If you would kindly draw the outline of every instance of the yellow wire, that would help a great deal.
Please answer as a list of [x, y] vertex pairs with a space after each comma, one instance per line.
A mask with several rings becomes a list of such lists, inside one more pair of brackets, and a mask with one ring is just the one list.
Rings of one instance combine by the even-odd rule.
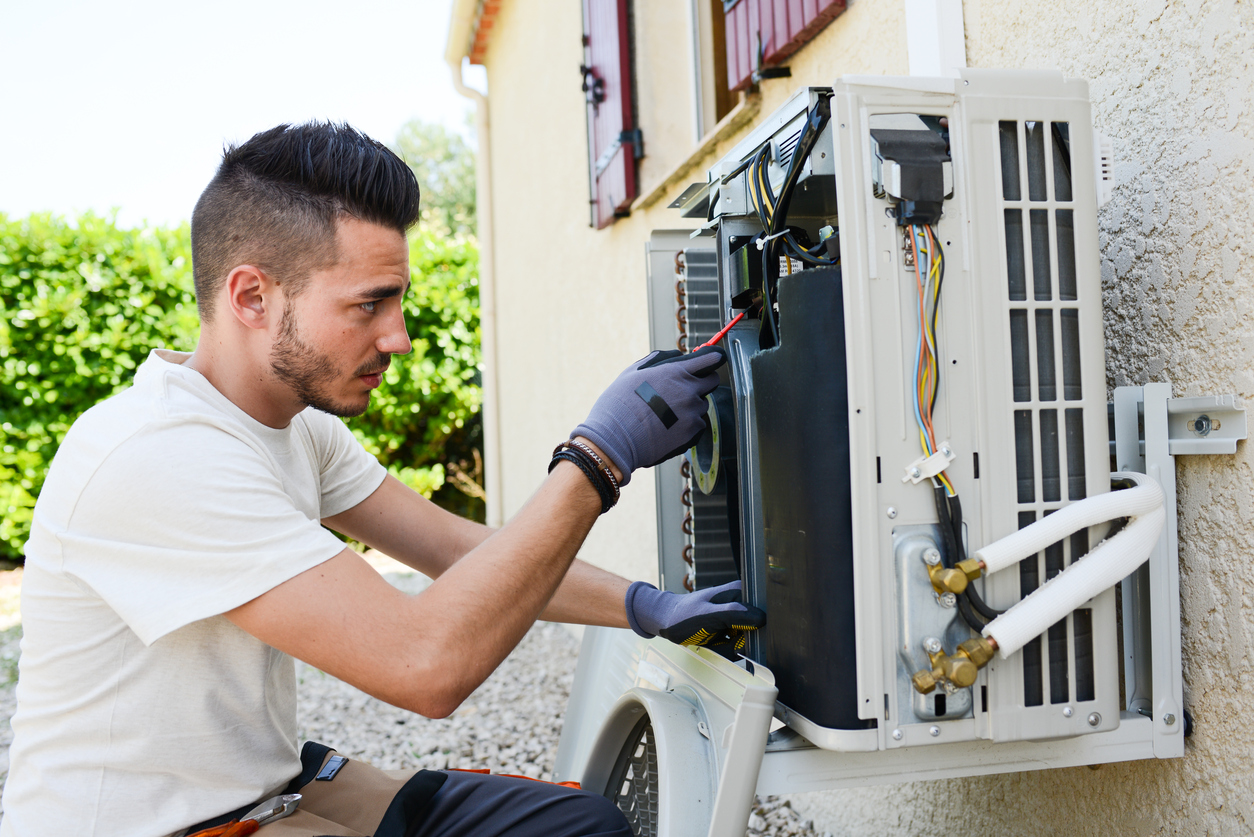
[[772, 221], [774, 212], [774, 205], [770, 198], [769, 190], [766, 179], [761, 166], [756, 167], [758, 179], [760, 184], [762, 197], [767, 207], [767, 219]]

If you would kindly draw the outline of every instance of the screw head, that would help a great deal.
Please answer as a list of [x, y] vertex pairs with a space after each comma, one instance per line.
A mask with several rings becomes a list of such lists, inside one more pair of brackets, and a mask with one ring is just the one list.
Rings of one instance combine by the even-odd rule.
[[1069, 718], [1073, 716], [1074, 712], [1072, 707], [1068, 706], [1063, 708], [1062, 713], [1064, 717]]
[[898, 741], [902, 740], [903, 736], [903, 732], [899, 729], [892, 730], [892, 738]]
[[923, 641], [922, 645], [925, 651], [931, 654], [939, 653], [942, 649], [942, 645], [939, 639], [932, 637], [926, 637]]
[[930, 566], [935, 566], [941, 562], [941, 556], [938, 550], [935, 547], [927, 549], [923, 552], [922, 557], [925, 563]]
[[1095, 727], [1099, 726], [1102, 720], [1100, 713], [1094, 712], [1087, 715], [1087, 721], [1090, 726]]
[[895, 519], [898, 513], [895, 507], [889, 506], [886, 511], [886, 514], [889, 519]]
[[915, 467], [910, 469], [910, 477], [917, 478], [921, 477], [921, 471], [919, 468]]
[[944, 592], [939, 598], [940, 605], [945, 608], [955, 608], [957, 599], [955, 594], [951, 592]]
[[1176, 721], [1176, 715], [1168, 713], [1164, 715], [1163, 719], [1165, 724], [1169, 726], [1173, 725]]
[[952, 455], [952, 450], [947, 447], [943, 447], [939, 450], [944, 456], [948, 457]]
[[929, 734], [934, 737], [938, 737], [941, 732], [940, 728], [934, 725], [929, 728]]

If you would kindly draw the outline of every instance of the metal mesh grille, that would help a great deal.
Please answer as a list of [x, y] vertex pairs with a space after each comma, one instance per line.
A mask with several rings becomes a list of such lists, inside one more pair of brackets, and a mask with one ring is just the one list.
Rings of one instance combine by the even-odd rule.
[[[1009, 325], [1017, 495], [1020, 529], [1073, 500], [1083, 499], [1086, 491], [1080, 352], [1073, 199], [1068, 122], [1004, 121], [999, 123], [1002, 193], [1007, 273], [1006, 295], [1010, 302]], [[1079, 609], [1023, 649], [1024, 705], [1036, 706], [1094, 699], [1092, 611]], [[1027, 596], [1088, 550], [1087, 533], [1052, 545], [1020, 564], [1020, 597]]]

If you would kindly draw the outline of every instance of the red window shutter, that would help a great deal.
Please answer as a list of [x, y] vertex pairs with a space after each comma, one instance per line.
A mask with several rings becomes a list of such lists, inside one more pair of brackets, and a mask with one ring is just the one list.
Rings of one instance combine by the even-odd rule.
[[782, 63], [842, 12], [845, 8], [845, 0], [724, 0], [725, 28], [729, 87], [733, 90], [744, 89], [752, 84], [752, 72], [758, 65], [758, 55], [760, 49], [762, 68]]
[[591, 225], [599, 229], [606, 227], [617, 217], [626, 213], [637, 194], [636, 161], [642, 151], [641, 137], [634, 124], [628, 0], [583, 0], [585, 62], [581, 69], [587, 106], [591, 217]]

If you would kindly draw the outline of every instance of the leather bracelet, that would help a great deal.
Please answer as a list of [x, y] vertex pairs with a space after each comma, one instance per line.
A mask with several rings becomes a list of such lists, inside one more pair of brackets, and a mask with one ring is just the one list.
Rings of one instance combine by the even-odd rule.
[[588, 478], [599, 495], [602, 507], [601, 515], [612, 508], [617, 499], [613, 494], [600, 475], [598, 469], [587, 454], [577, 448], [559, 446], [552, 459], [549, 466], [549, 473], [556, 466], [557, 462], [563, 460], [571, 462], [581, 469]]
[[598, 467], [599, 471], [606, 477], [613, 490], [615, 502], [620, 498], [620, 485], [612, 470], [593, 448], [575, 439], [570, 439], [564, 446], [577, 448], [588, 454]]
[[563, 450], [570, 450], [581, 451], [590, 463], [594, 465], [600, 477], [600, 481], [612, 497], [612, 505], [618, 502], [621, 491], [619, 483], [612, 470], [591, 446], [578, 441], [573, 438], [558, 445], [554, 453]]

